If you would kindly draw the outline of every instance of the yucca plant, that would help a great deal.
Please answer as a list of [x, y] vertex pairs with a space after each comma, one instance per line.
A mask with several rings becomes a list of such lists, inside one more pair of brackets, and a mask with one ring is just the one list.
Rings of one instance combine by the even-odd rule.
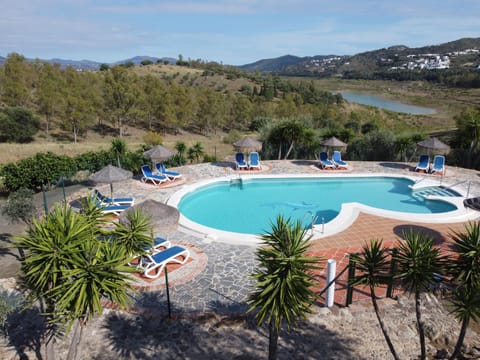
[[306, 255], [309, 247], [307, 231], [298, 220], [293, 225], [290, 220], [278, 215], [276, 223], [272, 223], [270, 232], [262, 236], [262, 245], [257, 249], [256, 256], [260, 264], [252, 275], [256, 282], [256, 288], [249, 298], [249, 312], [255, 311], [255, 317], [259, 325], [265, 322], [269, 325], [269, 359], [276, 359], [277, 353], [279, 331], [284, 320], [289, 330], [299, 318], [305, 318], [307, 314], [311, 312], [311, 305], [318, 295], [311, 289], [315, 282], [312, 270], [317, 269], [321, 259], [317, 257], [310, 257]]
[[389, 273], [390, 265], [388, 249], [383, 247], [383, 241], [378, 239], [371, 239], [369, 243], [363, 246], [361, 253], [352, 255], [351, 259], [355, 263], [358, 274], [351, 280], [351, 286], [360, 285], [367, 286], [370, 291], [370, 296], [378, 322], [380, 326], [382, 333], [395, 360], [399, 359], [398, 355], [391, 340], [379, 311], [375, 290], [379, 286], [388, 284], [391, 280]]
[[465, 227], [465, 232], [454, 232], [450, 235], [453, 241], [453, 252], [457, 256], [454, 262], [450, 264], [449, 269], [453, 278], [452, 280], [456, 288], [453, 294], [453, 298], [452, 302], [453, 308], [453, 313], [462, 323], [458, 339], [450, 359], [454, 359], [459, 356], [470, 321], [479, 321], [480, 317], [480, 222], [469, 222]]
[[[35, 300], [40, 298], [46, 305], [45, 314], [47, 318], [47, 323], [52, 326], [47, 339], [47, 354], [46, 358], [50, 360], [54, 358], [53, 345], [54, 336], [61, 324], [69, 330], [73, 324], [77, 323], [67, 359], [75, 359], [81, 339], [82, 330], [88, 319], [102, 312], [101, 299], [107, 299], [121, 306], [126, 306], [130, 298], [128, 292], [133, 290], [127, 274], [135, 270], [126, 266], [128, 248], [120, 242], [106, 240], [100, 226], [102, 223], [95, 209], [89, 208], [85, 214], [75, 212], [65, 205], [56, 205], [46, 217], [40, 220], [34, 220], [32, 226], [26, 235], [16, 239], [16, 246], [25, 251], [27, 256], [22, 260], [21, 268], [24, 286], [29, 290]], [[114, 236], [114, 230], [109, 236]]]
[[438, 276], [444, 273], [447, 258], [440, 255], [440, 250], [434, 247], [434, 239], [421, 232], [415, 232], [412, 228], [410, 231], [403, 234], [404, 241], [399, 241], [397, 245], [397, 252], [394, 258], [398, 265], [397, 272], [395, 276], [406, 290], [414, 294], [415, 300], [415, 310], [420, 343], [421, 352], [420, 359], [426, 359], [426, 352], [425, 333], [422, 319], [421, 308], [421, 301], [420, 296], [422, 292], [429, 292], [432, 286], [436, 281]]

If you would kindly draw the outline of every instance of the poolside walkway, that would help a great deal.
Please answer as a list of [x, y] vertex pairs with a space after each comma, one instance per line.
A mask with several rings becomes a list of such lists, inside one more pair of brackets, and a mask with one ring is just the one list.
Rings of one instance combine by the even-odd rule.
[[[248, 245], [236, 245], [215, 241], [186, 229], [180, 228], [168, 235], [169, 241], [189, 247], [193, 259], [181, 267], [168, 266], [168, 270], [172, 310], [173, 314], [196, 314], [210, 311], [234, 313], [244, 312], [247, 308], [246, 301], [254, 283], [249, 276], [255, 268], [255, 247]], [[337, 271], [342, 270], [348, 262], [348, 254], [359, 251], [365, 242], [373, 238], [384, 239], [389, 246], [402, 236], [402, 231], [412, 226], [423, 229], [434, 236], [439, 245], [447, 243], [449, 233], [453, 230], [462, 230], [465, 223], [436, 224], [414, 223], [389, 219], [361, 213], [352, 225], [340, 233], [312, 241], [311, 253], [328, 259], [333, 258], [337, 260]], [[172, 194], [183, 186], [209, 178], [233, 175], [239, 172], [234, 169], [233, 159], [213, 164], [190, 165], [174, 169], [183, 174], [184, 179], [165, 186], [156, 186], [142, 183], [138, 179], [115, 184], [115, 196], [134, 196], [136, 204], [150, 198], [164, 203]], [[477, 171], [448, 167], [445, 177], [418, 174], [413, 172], [415, 164], [382, 162], [349, 162], [350, 170], [329, 171], [337, 174], [348, 173], [384, 173], [417, 175], [435, 179], [435, 181], [452, 184], [467, 181], [456, 186], [466, 192], [468, 185], [471, 196], [480, 196], [480, 179]], [[167, 306], [164, 275], [153, 281], [137, 280], [137, 286], [142, 290], [135, 294], [135, 310], [139, 312], [166, 314]], [[319, 174], [328, 170], [320, 170], [314, 161], [302, 161], [270, 161], [262, 163], [262, 170], [247, 172], [251, 174]], [[344, 305], [345, 279], [341, 279], [336, 285], [337, 290], [335, 304]], [[325, 286], [325, 268], [318, 273], [319, 289]], [[365, 299], [367, 295], [360, 289], [354, 293], [354, 300]], [[72, 197], [80, 198], [87, 191], [83, 189]], [[108, 186], [98, 188], [101, 192], [108, 191]]]

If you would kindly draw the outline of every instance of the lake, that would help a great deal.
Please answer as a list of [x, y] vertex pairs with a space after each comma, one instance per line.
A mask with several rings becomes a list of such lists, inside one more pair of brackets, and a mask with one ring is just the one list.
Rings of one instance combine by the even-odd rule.
[[407, 113], [415, 115], [430, 115], [436, 113], [434, 109], [406, 104], [396, 101], [386, 99], [376, 96], [357, 93], [349, 92], [341, 92], [342, 97], [350, 102], [355, 103], [372, 106], [396, 112], [403, 113]]

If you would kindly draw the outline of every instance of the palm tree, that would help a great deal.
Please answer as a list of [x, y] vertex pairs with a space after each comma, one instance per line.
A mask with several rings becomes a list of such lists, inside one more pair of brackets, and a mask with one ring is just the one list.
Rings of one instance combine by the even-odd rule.
[[54, 359], [53, 345], [55, 333], [57, 328], [55, 323], [56, 303], [55, 297], [49, 295], [54, 288], [62, 286], [64, 280], [62, 276], [64, 270], [73, 266], [72, 258], [78, 250], [78, 244], [87, 240], [95, 230], [85, 218], [74, 212], [69, 208], [57, 206], [42, 220], [33, 220], [32, 226], [25, 235], [16, 239], [16, 246], [29, 255], [22, 259], [21, 268], [23, 276], [23, 285], [30, 290], [31, 301], [40, 300], [45, 304], [45, 312], [49, 326], [46, 339], [47, 359]]
[[451, 236], [453, 243], [453, 251], [457, 256], [456, 261], [451, 263], [450, 270], [453, 277], [453, 282], [457, 287], [453, 294], [453, 313], [462, 323], [460, 333], [452, 355], [450, 359], [454, 359], [459, 356], [470, 320], [477, 321], [480, 319], [480, 221], [466, 224], [465, 232], [454, 232]]
[[383, 334], [391, 353], [396, 360], [399, 359], [398, 355], [390, 338], [382, 318], [381, 317], [374, 289], [380, 285], [388, 284], [392, 277], [388, 274], [390, 267], [388, 249], [382, 247], [383, 241], [376, 239], [371, 239], [369, 244], [364, 245], [360, 254], [353, 254], [352, 259], [360, 273], [360, 275], [356, 275], [351, 282], [352, 285], [363, 285], [369, 287], [371, 300], [373, 305], [376, 316]]
[[22, 261], [23, 285], [30, 290], [33, 300], [39, 299], [45, 302], [46, 308], [47, 323], [51, 325], [47, 340], [47, 359], [54, 359], [53, 340], [59, 325], [66, 325], [68, 331], [76, 321], [81, 327], [76, 327], [69, 353], [69, 359], [75, 358], [83, 327], [90, 318], [102, 312], [101, 298], [105, 298], [121, 306], [125, 306], [130, 298], [126, 292], [132, 290], [127, 273], [135, 270], [124, 266], [127, 262], [127, 248], [113, 238], [110, 242], [101, 230], [98, 215], [94, 209], [89, 209], [86, 215], [74, 212], [70, 207], [57, 205], [44, 219], [33, 221], [33, 225], [26, 235], [16, 239], [16, 245], [28, 254]]
[[120, 169], [121, 167], [121, 160], [125, 155], [127, 151], [127, 145], [126, 141], [122, 138], [114, 138], [111, 143], [111, 150], [110, 150], [115, 156], [117, 160], [117, 164]]
[[426, 349], [424, 328], [420, 309], [421, 301], [420, 296], [422, 292], [429, 292], [432, 284], [436, 281], [438, 275], [444, 272], [446, 257], [440, 256], [440, 250], [434, 247], [434, 240], [421, 232], [415, 232], [412, 228], [410, 231], [403, 234], [405, 241], [399, 242], [397, 246], [398, 251], [394, 258], [398, 265], [398, 272], [394, 275], [408, 291], [414, 294], [415, 300], [415, 310], [421, 350], [421, 360], [426, 359]]
[[292, 225], [289, 219], [278, 216], [269, 233], [262, 235], [263, 246], [257, 249], [256, 256], [260, 264], [253, 276], [257, 283], [255, 291], [250, 295], [249, 301], [250, 307], [249, 312], [256, 311], [255, 316], [259, 325], [266, 321], [269, 325], [269, 360], [276, 359], [277, 353], [279, 330], [284, 319], [289, 330], [298, 318], [305, 318], [306, 314], [311, 312], [311, 305], [316, 297], [315, 293], [311, 288], [314, 283], [312, 270], [317, 268], [320, 258], [306, 256], [309, 246], [308, 241], [311, 237], [306, 237], [306, 230], [298, 220]]
[[112, 235], [118, 243], [122, 244], [126, 251], [128, 257], [144, 254], [149, 245], [153, 245], [153, 238], [151, 234], [153, 230], [149, 218], [143, 214], [140, 209], [132, 209], [126, 212], [126, 217], [127, 221], [118, 223]]
[[63, 272], [62, 277], [62, 284], [52, 289], [51, 294], [56, 300], [56, 310], [57, 316], [61, 323], [66, 325], [68, 330], [75, 324], [75, 328], [67, 357], [68, 360], [77, 359], [79, 346], [81, 342], [84, 329], [90, 319], [103, 313], [102, 299], [105, 299], [125, 309], [132, 299], [128, 293], [134, 291], [128, 276], [134, 269], [125, 265], [126, 249], [114, 239], [110, 241], [103, 241], [90, 237], [79, 245], [79, 250], [73, 258], [74, 265]]

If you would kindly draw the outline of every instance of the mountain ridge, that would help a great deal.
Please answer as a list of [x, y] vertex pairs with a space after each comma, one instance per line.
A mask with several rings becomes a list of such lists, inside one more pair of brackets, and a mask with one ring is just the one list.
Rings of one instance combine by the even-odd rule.
[[[274, 58], [263, 59], [247, 64], [235, 66], [243, 70], [276, 73], [282, 75], [304, 75], [337, 76], [345, 73], [360, 72], [370, 73], [401, 67], [408, 68], [408, 63], [413, 61], [419, 62], [418, 55], [442, 55], [465, 51], [469, 49], [479, 50], [475, 53], [461, 54], [465, 61], [452, 61], [452, 66], [459, 67], [467, 65], [480, 68], [480, 38], [462, 38], [457, 40], [435, 45], [429, 45], [415, 48], [411, 48], [405, 45], [393, 45], [389, 47], [362, 52], [354, 55], [318, 55], [301, 57], [289, 54]], [[86, 60], [74, 60], [55, 58], [38, 60], [51, 63], [58, 63], [63, 66], [71, 66], [79, 70], [98, 70], [103, 63], [112, 66], [128, 63], [139, 65], [146, 61], [176, 64], [177, 60], [171, 57], [155, 57], [144, 55], [109, 63]], [[6, 61], [5, 57], [0, 56], [0, 65]], [[26, 59], [31, 62], [36, 59]]]
[[434, 55], [441, 56], [446, 56], [463, 52], [467, 50], [475, 50], [476, 52], [455, 55], [456, 57], [463, 56], [465, 61], [461, 62], [457, 62], [453, 61], [452, 67], [462, 66], [468, 62], [473, 62], [473, 66], [479, 67], [480, 63], [480, 38], [462, 38], [460, 39], [436, 45], [429, 45], [421, 47], [413, 48], [403, 45], [394, 45], [387, 48], [376, 49], [363, 52], [352, 55], [322, 55], [299, 57], [295, 57], [297, 60], [296, 64], [290, 57], [286, 62], [283, 56], [277, 58], [263, 59], [252, 63], [239, 66], [242, 70], [268, 72], [277, 73], [281, 75], [306, 75], [311, 74], [324, 75], [338, 75], [347, 72], [364, 72], [371, 73], [392, 68], [399, 68], [403, 67], [408, 70], [408, 62], [420, 61], [419, 60], [423, 54], [425, 61]]

